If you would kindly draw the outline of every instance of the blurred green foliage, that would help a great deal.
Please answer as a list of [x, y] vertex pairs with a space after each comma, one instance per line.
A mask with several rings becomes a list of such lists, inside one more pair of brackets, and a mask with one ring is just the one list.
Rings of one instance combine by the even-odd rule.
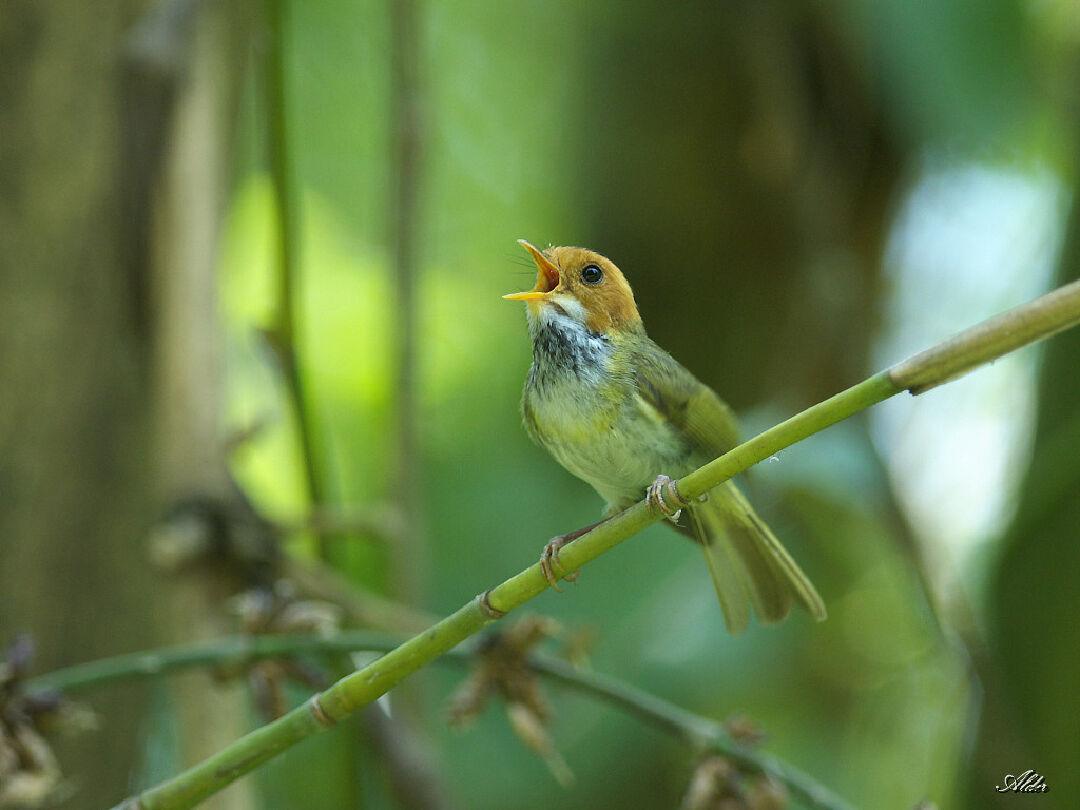
[[[1001, 2], [693, 3], [665, 9], [642, 3], [490, 3], [459, 0], [423, 6], [421, 227], [418, 232], [421, 498], [411, 505], [424, 517], [425, 608], [441, 614], [535, 560], [546, 538], [596, 519], [601, 501], [529, 442], [519, 424], [518, 393], [531, 357], [522, 312], [498, 296], [531, 286], [533, 270], [513, 240], [584, 244], [608, 252], [628, 273], [653, 336], [741, 408], [766, 402], [753, 421], [772, 422], [870, 371], [868, 357], [887, 287], [878, 268], [890, 216], [921, 154], [937, 148], [957, 160], [1046, 164], [1069, 184], [1075, 123], [1057, 93], [1061, 71], [1074, 70], [1078, 43], [1046, 20], [1067, 16], [1066, 3]], [[861, 807], [901, 810], [924, 798], [958, 807], [980, 692], [947, 611], [925, 592], [911, 536], [864, 423], [859, 418], [787, 451], [752, 477], [754, 500], [821, 589], [831, 615], [821, 626], [799, 615], [778, 626], [728, 638], [695, 549], [658, 527], [591, 566], [563, 596], [545, 595], [534, 608], [597, 635], [592, 665], [714, 718], [745, 711], [768, 732], [770, 747]], [[336, 504], [376, 504], [389, 495], [393, 329], [397, 316], [389, 260], [388, 24], [382, 5], [331, 0], [291, 4], [288, 34], [290, 141], [302, 189], [301, 352], [319, 444], [328, 450], [325, 486]], [[470, 808], [676, 807], [693, 766], [686, 750], [634, 719], [551, 686], [555, 740], [580, 782], [562, 790], [493, 708], [468, 732], [450, 731], [441, 715], [461, 672], [437, 668], [421, 674], [423, 717], [453, 804]], [[272, 190], [263, 167], [259, 78], [252, 80], [240, 137], [242, 158], [225, 230], [222, 288], [229, 343], [229, 426], [268, 425], [234, 460], [234, 470], [261, 510], [279, 518], [304, 514], [294, 428], [273, 364], [257, 334], [272, 315]], [[1058, 712], [1063, 694], [1075, 691], [1075, 669], [1062, 658], [1038, 684], [1016, 668], [1012, 687], [1043, 696], [1031, 723], [1063, 726], [1032, 749], [1046, 759], [1001, 762], [1002, 774], [1045, 763], [1064, 788], [1078, 712]], [[386, 556], [376, 536], [336, 539], [332, 560], [367, 588], [386, 588]], [[275, 762], [271, 808], [311, 807], [306, 787], [289, 800], [280, 774], [307, 772], [311, 760], [297, 751], [295, 767]], [[1024, 614], [1023, 634], [1047, 634], [1067, 606]], [[393, 806], [370, 774], [361, 760], [364, 806]], [[1027, 590], [989, 598], [998, 614], [1016, 619]], [[1077, 568], [1070, 564], [1058, 591], [1075, 587]], [[1075, 537], [1075, 519], [1049, 536]]]

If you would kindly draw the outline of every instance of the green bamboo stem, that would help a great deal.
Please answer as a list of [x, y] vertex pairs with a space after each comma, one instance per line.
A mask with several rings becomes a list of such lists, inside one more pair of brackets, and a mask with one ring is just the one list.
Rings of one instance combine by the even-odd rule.
[[1014, 350], [1080, 324], [1080, 279], [1058, 288], [1026, 304], [997, 315], [895, 365], [889, 369], [890, 376], [896, 384], [917, 394], [954, 379], [981, 365], [992, 361]]
[[[125, 807], [146, 810], [179, 810], [192, 806], [297, 742], [325, 729], [379, 697], [411, 673], [549, 587], [538, 562], [458, 610], [373, 663], [353, 673], [283, 717], [243, 737], [205, 761], [140, 795]], [[690, 500], [793, 444], [907, 388], [917, 392], [949, 380], [989, 360], [1080, 323], [1080, 282], [1076, 282], [970, 329], [852, 387], [766, 431], [678, 481], [679, 493]], [[562, 549], [560, 557], [565, 571], [576, 570], [657, 520], [643, 500]]]

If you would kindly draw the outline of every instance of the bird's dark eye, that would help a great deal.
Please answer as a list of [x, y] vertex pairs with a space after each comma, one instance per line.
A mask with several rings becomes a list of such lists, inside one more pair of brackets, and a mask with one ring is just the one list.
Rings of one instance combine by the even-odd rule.
[[590, 264], [583, 268], [581, 272], [581, 278], [584, 283], [592, 285], [598, 284], [604, 279], [603, 271], [596, 265]]

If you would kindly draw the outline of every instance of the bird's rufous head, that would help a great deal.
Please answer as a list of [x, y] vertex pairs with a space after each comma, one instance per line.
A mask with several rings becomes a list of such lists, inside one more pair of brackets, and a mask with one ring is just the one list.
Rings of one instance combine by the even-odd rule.
[[615, 264], [605, 257], [593, 251], [577, 247], [550, 247], [542, 251], [521, 238], [518, 242], [529, 252], [538, 268], [537, 282], [532, 291], [504, 295], [505, 300], [527, 301], [531, 314], [541, 314], [544, 308], [552, 308], [557, 312], [580, 322], [593, 332], [605, 334], [622, 329], [639, 327], [641, 322], [631, 287]]

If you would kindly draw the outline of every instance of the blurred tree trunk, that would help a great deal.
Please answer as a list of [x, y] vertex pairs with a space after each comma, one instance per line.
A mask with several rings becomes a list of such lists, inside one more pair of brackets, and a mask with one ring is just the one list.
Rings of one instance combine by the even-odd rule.
[[[192, 2], [40, 3], [8, 2], [0, 19], [0, 252], [5, 258], [0, 280], [0, 390], [6, 391], [0, 415], [0, 595], [0, 640], [26, 629], [38, 639], [40, 671], [119, 652], [192, 638], [212, 632], [230, 584], [200, 573], [166, 581], [147, 564], [146, 532], [166, 498], [193, 484], [215, 490], [225, 481], [218, 434], [215, 361], [204, 352], [215, 340], [213, 290], [216, 227], [227, 173], [227, 153], [243, 32], [236, 23], [239, 12]], [[62, 766], [78, 788], [71, 806], [106, 806], [127, 794], [143, 710], [142, 690], [129, 689], [93, 695], [103, 725], [93, 742], [78, 738], [61, 750]], [[238, 733], [241, 706], [218, 707], [205, 684], [196, 697], [178, 704], [183, 723], [200, 745], [185, 756], [199, 756]], [[157, 412], [152, 405], [155, 381], [163, 394]], [[244, 806], [234, 793], [229, 806]], [[165, 441], [154, 445], [158, 426]]]
[[[124, 245], [132, 224], [121, 218], [122, 120], [118, 57], [130, 25], [148, 2], [115, 3], [107, 14], [94, 4], [76, 2], [36, 3], [7, 3], [0, 18], [0, 131], [0, 195], [0, 254], [5, 257], [0, 279], [4, 316], [0, 321], [0, 390], [6, 392], [0, 414], [0, 595], [0, 637], [5, 643], [16, 630], [32, 631], [39, 647], [38, 671], [152, 644], [151, 578], [141, 543], [153, 512], [148, 470], [151, 433], [147, 339], [141, 328], [141, 293]], [[135, 750], [141, 691], [103, 694], [94, 703], [102, 719], [99, 746], [76, 741], [62, 751], [62, 767], [79, 781], [78, 807], [104, 806], [123, 795]]]

